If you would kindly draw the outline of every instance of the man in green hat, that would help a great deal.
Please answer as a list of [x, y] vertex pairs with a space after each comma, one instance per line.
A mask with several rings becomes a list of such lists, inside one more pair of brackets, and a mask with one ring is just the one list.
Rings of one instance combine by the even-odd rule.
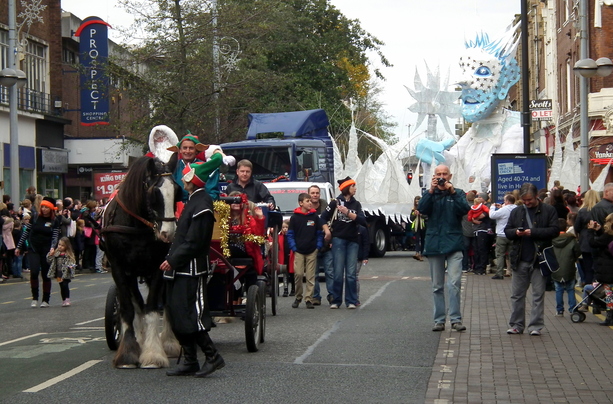
[[[225, 366], [225, 362], [215, 347], [208, 333], [213, 323], [209, 312], [206, 289], [206, 280], [209, 269], [209, 260], [208, 253], [213, 231], [214, 218], [212, 198], [205, 189], [206, 179], [219, 167], [223, 159], [223, 153], [214, 153], [208, 161], [186, 165], [183, 171], [182, 183], [189, 196], [178, 222], [175, 237], [165, 261], [160, 266], [166, 281], [166, 311], [173, 331], [183, 350], [183, 362], [175, 368], [167, 371], [167, 376], [177, 376], [194, 375], [198, 377], [204, 377]], [[202, 368], [198, 365], [197, 346], [202, 349], [206, 358]]]

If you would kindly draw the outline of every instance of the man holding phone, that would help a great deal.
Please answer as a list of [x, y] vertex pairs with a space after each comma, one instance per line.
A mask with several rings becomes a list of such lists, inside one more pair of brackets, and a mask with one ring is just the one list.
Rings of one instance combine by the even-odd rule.
[[510, 256], [513, 271], [511, 300], [512, 308], [507, 334], [523, 334], [525, 327], [525, 301], [528, 288], [532, 285], [532, 307], [530, 321], [527, 328], [532, 336], [539, 336], [544, 325], [544, 309], [545, 277], [541, 274], [538, 261], [536, 257], [538, 252], [552, 244], [552, 239], [558, 236], [559, 231], [557, 210], [551, 205], [542, 203], [537, 197], [538, 192], [536, 186], [530, 183], [524, 183], [520, 189], [520, 196], [524, 205], [512, 211], [504, 231], [507, 238], [512, 241]]

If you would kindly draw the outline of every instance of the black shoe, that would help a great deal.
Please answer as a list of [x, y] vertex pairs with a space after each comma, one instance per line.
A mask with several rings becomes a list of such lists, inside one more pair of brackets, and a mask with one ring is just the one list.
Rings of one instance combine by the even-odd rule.
[[166, 376], [188, 376], [196, 374], [200, 369], [198, 362], [193, 362], [191, 363], [183, 363], [172, 369], [166, 371]]
[[288, 290], [286, 289], [285, 288], [282, 296], [284, 297], [288, 297]]
[[306, 301], [306, 308], [309, 309], [314, 309], [314, 306], [312, 302], [308, 301], [307, 303]]
[[289, 295], [290, 296], [295, 296], [295, 290], [292, 290]]
[[492, 279], [499, 280], [503, 280], [504, 278], [504, 276], [496, 275], [495, 274], [492, 278]]
[[318, 306], [321, 305], [321, 300], [319, 299], [313, 299], [312, 303], [313, 303], [314, 306]]
[[225, 362], [220, 354], [216, 354], [213, 358], [207, 359], [200, 370], [196, 372], [194, 376], [200, 378], [206, 377], [215, 371], [220, 369], [225, 366]]
[[300, 301], [299, 300], [295, 300], [292, 305], [292, 308], [298, 308], [300, 303]]

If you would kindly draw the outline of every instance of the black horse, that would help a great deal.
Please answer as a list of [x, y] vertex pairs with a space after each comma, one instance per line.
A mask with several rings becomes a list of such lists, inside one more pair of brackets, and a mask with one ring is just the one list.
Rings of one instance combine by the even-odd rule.
[[[143, 157], [134, 162], [130, 168], [116, 195], [106, 207], [103, 218], [102, 244], [112, 269], [112, 275], [115, 282], [119, 301], [121, 325], [121, 341], [112, 364], [118, 368], [156, 368], [169, 366], [168, 356], [178, 356], [180, 348], [169, 327], [165, 324], [161, 337], [158, 333], [160, 307], [162, 307], [163, 278], [159, 266], [164, 260], [174, 236], [176, 227], [175, 206], [181, 197], [181, 190], [172, 176], [177, 161], [176, 153], [166, 165], [157, 158]], [[143, 279], [147, 285], [149, 290], [145, 301], [139, 289], [139, 279]]]

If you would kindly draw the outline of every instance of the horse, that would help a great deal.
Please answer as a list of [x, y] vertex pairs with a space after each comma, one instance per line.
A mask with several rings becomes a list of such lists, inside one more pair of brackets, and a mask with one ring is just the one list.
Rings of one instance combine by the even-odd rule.
[[[175, 208], [176, 202], [181, 200], [181, 189], [172, 176], [177, 160], [176, 155], [166, 164], [157, 158], [142, 157], [135, 161], [129, 169], [115, 196], [106, 207], [103, 215], [101, 244], [110, 263], [113, 278], [116, 285], [122, 331], [120, 343], [113, 361], [113, 366], [117, 368], [157, 368], [169, 366], [168, 357], [178, 356], [181, 347], [171, 331], [168, 322], [164, 321], [162, 335], [158, 335], [159, 313], [162, 306], [163, 272], [158, 269], [169, 250], [176, 228]], [[139, 289], [139, 279], [143, 279], [150, 290], [145, 301]]]

